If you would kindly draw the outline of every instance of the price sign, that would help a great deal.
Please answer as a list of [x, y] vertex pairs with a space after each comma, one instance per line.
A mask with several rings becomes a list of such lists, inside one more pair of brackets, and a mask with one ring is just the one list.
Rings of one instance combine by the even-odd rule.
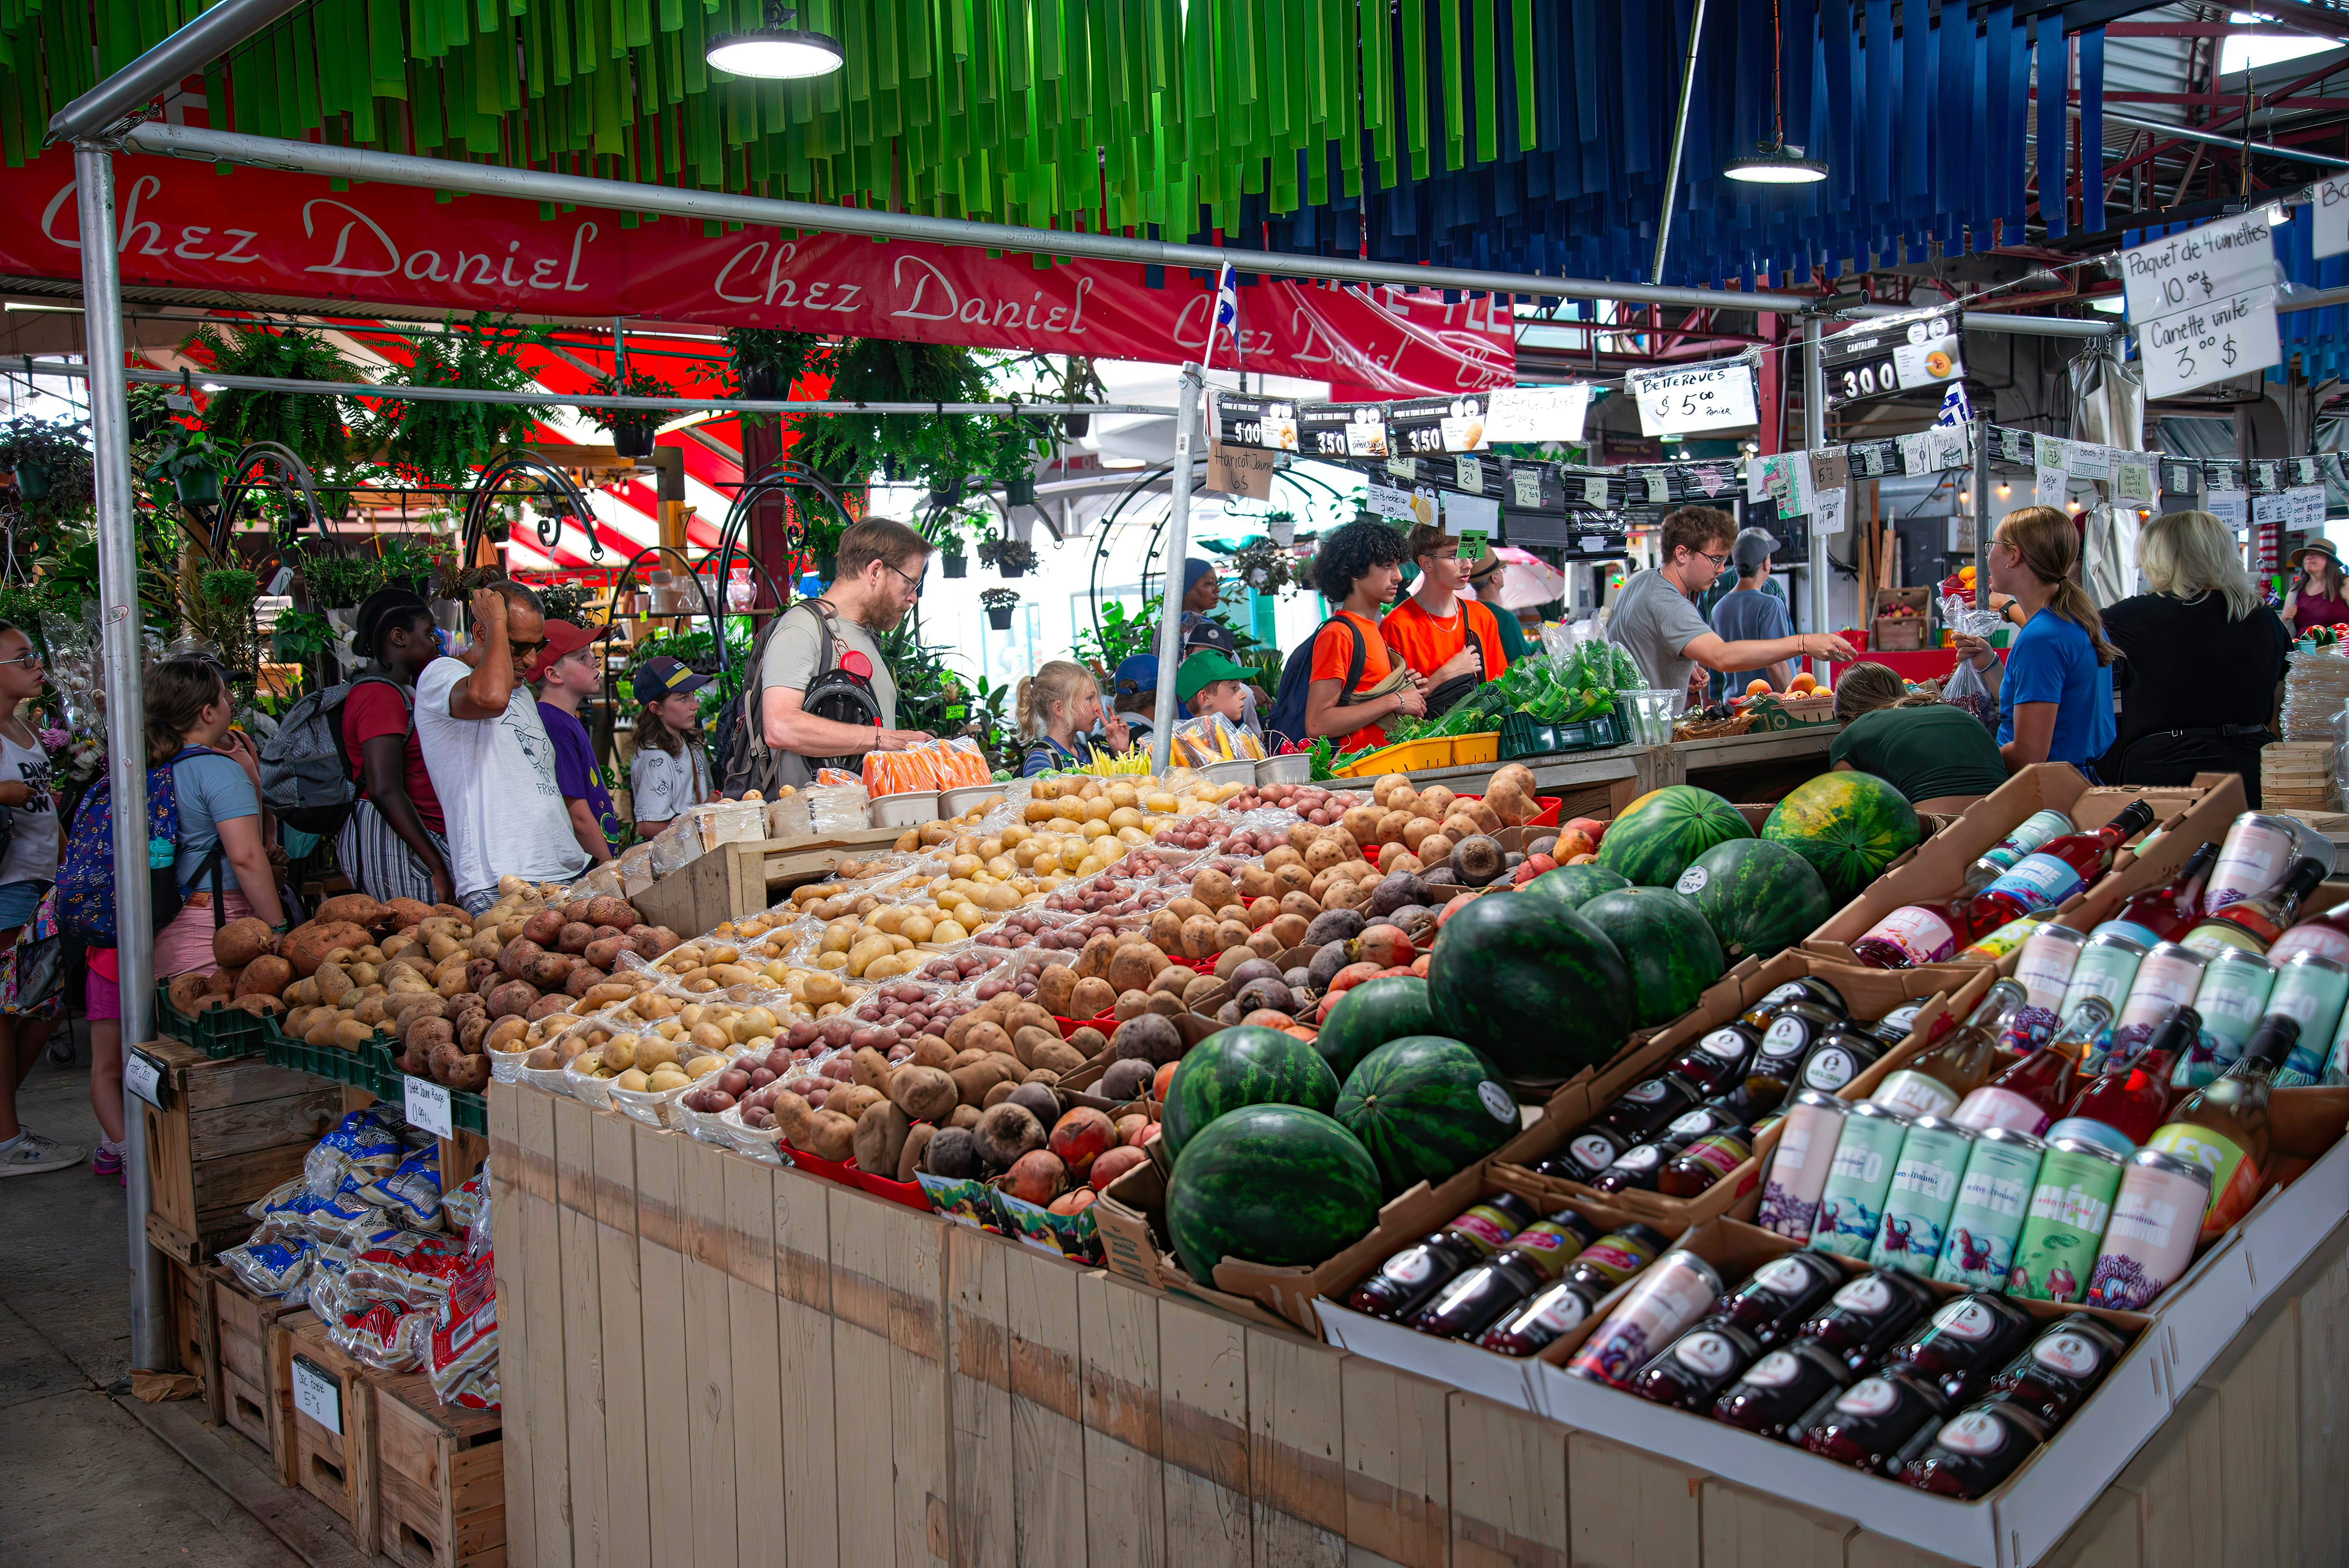
[[166, 1075], [160, 1063], [142, 1049], [134, 1048], [125, 1061], [123, 1072], [125, 1085], [137, 1096], [160, 1110], [164, 1108]]
[[1385, 416], [1388, 448], [1394, 453], [1417, 459], [1443, 454], [1484, 450], [1488, 445], [1484, 400], [1480, 395], [1463, 396], [1401, 400], [1386, 406]]
[[291, 1357], [291, 1376], [295, 1410], [338, 1436], [343, 1434], [340, 1387], [337, 1380], [305, 1356], [296, 1355]]
[[2250, 521], [2250, 499], [2248, 491], [2240, 489], [2213, 489], [2204, 492], [2202, 508], [2220, 521], [2239, 530], [2248, 527]]
[[1462, 532], [1461, 541], [1456, 552], [1458, 559], [1469, 561], [1480, 560], [1487, 551], [1489, 535], [1485, 530], [1468, 530]]
[[1495, 389], [1486, 394], [1486, 440], [1496, 442], [1578, 442], [1583, 439], [1591, 387], [1586, 384], [1553, 387]]
[[1455, 487], [1462, 491], [1478, 495], [1483, 494], [1485, 487], [1485, 468], [1482, 460], [1473, 456], [1464, 456], [1454, 459]]
[[1643, 434], [1651, 436], [1750, 426], [1757, 422], [1754, 367], [1744, 358], [1687, 368], [1630, 374], [1626, 383], [1639, 407]]
[[2322, 485], [2289, 488], [2282, 496], [2288, 506], [2287, 527], [2298, 530], [2321, 529], [2324, 521], [2326, 500], [2325, 490]]
[[1387, 436], [1383, 407], [1377, 404], [1308, 404], [1299, 413], [1299, 450], [1307, 456], [1332, 459], [1383, 458], [1387, 455]]
[[1287, 400], [1237, 396], [1217, 392], [1214, 399], [1214, 438], [1225, 444], [1272, 450], [1297, 451], [1299, 444], [1297, 405]]
[[2310, 216], [2313, 225], [2312, 254], [2317, 259], [2349, 252], [2349, 173], [2319, 181], [2313, 189]]
[[1957, 315], [1949, 311], [1925, 311], [1867, 321], [1821, 341], [1821, 358], [1829, 408], [1921, 388], [1942, 388], [1962, 380], [1964, 369]]
[[2203, 226], [2122, 253], [2126, 303], [2146, 368], [2146, 396], [2157, 398], [2281, 363], [2281, 349], [2275, 313], [2273, 243], [2263, 209]]
[[1518, 463], [1509, 469], [1506, 499], [1513, 511], [1562, 511], [1566, 504], [1563, 483], [1557, 470], [1542, 464]]
[[405, 1104], [404, 1117], [409, 1126], [446, 1138], [453, 1136], [454, 1131], [449, 1089], [443, 1084], [412, 1077], [404, 1077]]

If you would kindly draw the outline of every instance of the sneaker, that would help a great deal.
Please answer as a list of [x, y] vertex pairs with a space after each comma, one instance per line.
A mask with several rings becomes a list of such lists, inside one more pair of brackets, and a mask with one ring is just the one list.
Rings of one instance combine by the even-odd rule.
[[63, 1169], [80, 1163], [90, 1152], [83, 1147], [58, 1143], [28, 1129], [5, 1149], [0, 1149], [0, 1177], [31, 1174]]
[[123, 1174], [124, 1162], [120, 1150], [106, 1146], [103, 1142], [91, 1160], [92, 1173], [100, 1176]]

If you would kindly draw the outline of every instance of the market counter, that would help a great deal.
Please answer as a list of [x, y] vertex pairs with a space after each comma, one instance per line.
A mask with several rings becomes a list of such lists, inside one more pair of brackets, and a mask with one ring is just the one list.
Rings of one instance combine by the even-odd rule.
[[[1773, 802], [1801, 783], [1826, 770], [1827, 754], [1841, 725], [1829, 723], [1647, 747], [1629, 747], [1517, 758], [1533, 772], [1537, 791], [1562, 799], [1560, 819], [1619, 810], [1640, 795], [1671, 784], [1692, 783], [1739, 802]], [[1413, 771], [1409, 776], [1417, 787], [1441, 784], [1461, 793], [1478, 793], [1501, 763]]]

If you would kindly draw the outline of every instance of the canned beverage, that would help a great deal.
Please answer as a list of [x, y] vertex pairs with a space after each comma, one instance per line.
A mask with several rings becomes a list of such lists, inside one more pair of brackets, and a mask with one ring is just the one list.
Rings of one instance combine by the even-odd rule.
[[2068, 982], [2060, 1013], [2067, 1018], [2082, 1000], [2090, 996], [2101, 997], [2118, 1014], [2130, 992], [2137, 972], [2147, 951], [2145, 945], [2119, 933], [2091, 937], [2082, 949]]
[[2106, 1051], [2125, 1057], [2149, 1037], [2172, 1007], [2191, 1005], [2207, 968], [2206, 954], [2178, 944], [2163, 942], [2148, 950], [2137, 968], [2126, 1000], [2118, 1011], [2106, 1048], [2091, 1051], [2082, 1065], [2083, 1073], [2094, 1074]]
[[2258, 1021], [2267, 1010], [2267, 1001], [2277, 975], [2272, 961], [2239, 949], [2226, 948], [2210, 956], [2193, 1004], [2202, 1021], [2196, 1044], [2173, 1067], [2172, 1087], [2182, 1088], [2197, 1088], [2216, 1078], [2239, 1057]]
[[2272, 890], [2282, 883], [2292, 861], [2299, 855], [2298, 839], [2290, 818], [2246, 811], [2230, 825], [2204, 892], [2203, 907], [2205, 913]]
[[2075, 1302], [2083, 1295], [2123, 1176], [2124, 1158], [2102, 1144], [2067, 1137], [2050, 1140], [2044, 1153], [2007, 1284], [2008, 1294], [2026, 1299]]
[[1996, 928], [1989, 934], [1972, 942], [1958, 954], [1958, 960], [1995, 964], [2023, 944], [2033, 933], [2050, 919], [2048, 913], [2034, 913], [2026, 914]]
[[1706, 1314], [1722, 1293], [1722, 1281], [1712, 1266], [1692, 1251], [1676, 1250], [1663, 1255], [1630, 1285], [1624, 1298], [1568, 1360], [1564, 1370], [1569, 1375], [1622, 1388], [1633, 1375]]
[[1930, 1274], [1938, 1257], [1968, 1161], [1975, 1134], [1940, 1117], [1928, 1115], [1914, 1119], [1901, 1145], [1890, 1187], [1886, 1196], [1876, 1240], [1867, 1257], [1871, 1268], [1901, 1268], [1919, 1274]]
[[1900, 1150], [1910, 1124], [1909, 1117], [1865, 1100], [1853, 1106], [1843, 1125], [1808, 1244], [1813, 1249], [1862, 1259], [1873, 1245]]
[[2279, 964], [2301, 952], [2313, 952], [2349, 965], [2349, 934], [2329, 921], [2319, 919], [2303, 919], [2282, 933], [2268, 950], [2270, 961]]
[[1798, 1092], [1785, 1118], [1766, 1176], [1755, 1222], [1761, 1227], [1797, 1240], [1808, 1240], [1816, 1222], [1819, 1202], [1851, 1104], [1831, 1095], [1806, 1089]]
[[2070, 978], [2088, 939], [2082, 933], [2047, 922], [2040, 925], [2023, 944], [2014, 975], [2024, 990], [2024, 1004], [2009, 1016], [2001, 1032], [2001, 1047], [2023, 1054], [2045, 1044], [2053, 1036], [2060, 1018]]
[[2266, 1006], [2268, 1013], [2282, 1013], [2293, 1017], [2301, 1026], [2300, 1037], [2284, 1062], [2277, 1067], [2271, 1080], [2275, 1088], [2316, 1085], [2324, 1073], [2330, 1043], [2342, 1022], [2344, 1002], [2349, 1002], [2349, 968], [2314, 953], [2302, 953], [2281, 963]]
[[1980, 1131], [1972, 1143], [1932, 1276], [1937, 1281], [1981, 1289], [2002, 1289], [2012, 1267], [2015, 1242], [2023, 1225], [2044, 1148], [2040, 1140], [2012, 1129], [1995, 1127]]
[[2201, 1165], [2148, 1147], [2129, 1157], [2084, 1299], [2088, 1305], [2140, 1312], [2183, 1273], [2194, 1256], [2201, 1215], [2209, 1203], [2210, 1175]]

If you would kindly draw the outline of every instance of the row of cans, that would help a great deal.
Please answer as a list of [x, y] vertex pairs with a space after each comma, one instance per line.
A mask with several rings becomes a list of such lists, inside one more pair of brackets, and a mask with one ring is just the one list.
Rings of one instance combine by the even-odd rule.
[[2190, 1265], [2209, 1194], [2209, 1174], [2199, 1165], [2150, 1147], [2125, 1156], [2096, 1138], [2064, 1136], [2061, 1123], [2045, 1140], [2008, 1128], [1967, 1129], [1940, 1116], [1909, 1116], [1883, 1106], [1804, 1090], [1788, 1111], [1765, 1181], [1756, 1223], [1812, 1248], [1978, 1290], [2002, 1290], [2022, 1297], [2140, 1310]]

